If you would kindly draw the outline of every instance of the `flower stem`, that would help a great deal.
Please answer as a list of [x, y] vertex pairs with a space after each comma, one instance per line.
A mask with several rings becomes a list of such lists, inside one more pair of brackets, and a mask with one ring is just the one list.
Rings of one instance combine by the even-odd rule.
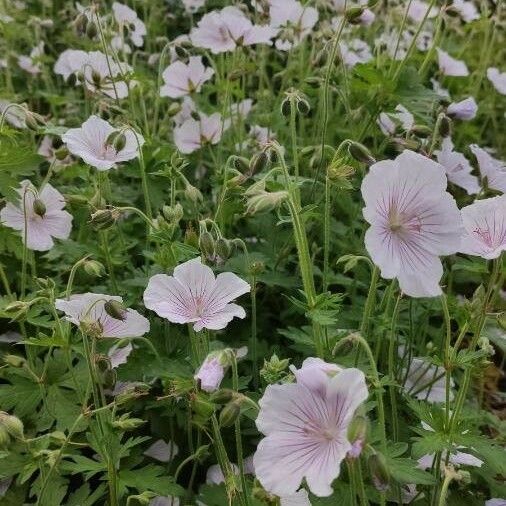
[[[391, 383], [394, 383], [396, 380], [394, 368], [395, 350], [395, 346], [396, 326], [400, 308], [401, 294], [399, 294], [397, 298], [392, 317], [391, 322], [388, 357], [388, 374]], [[392, 415], [392, 423], [393, 439], [395, 443], [398, 439], [398, 421], [396, 391], [396, 385], [390, 384], [389, 390]]]

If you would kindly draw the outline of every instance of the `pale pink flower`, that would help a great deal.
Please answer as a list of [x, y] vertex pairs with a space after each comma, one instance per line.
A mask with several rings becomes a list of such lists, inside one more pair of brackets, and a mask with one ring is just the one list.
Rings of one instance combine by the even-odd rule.
[[[214, 464], [209, 467], [206, 474], [206, 484], [213, 485], [219, 485], [225, 482], [225, 479], [222, 470], [218, 464]], [[239, 469], [236, 463], [231, 463], [232, 472], [236, 475], [239, 475]]]
[[506, 506], [506, 499], [494, 498], [488, 499], [490, 500], [485, 501], [485, 506]]
[[178, 497], [174, 496], [157, 496], [150, 500], [149, 505], [150, 506], [180, 506], [180, 500]]
[[167, 96], [173, 98], [177, 98], [197, 92], [200, 92], [202, 85], [212, 77], [214, 73], [213, 69], [209, 67], [205, 67], [202, 62], [202, 57], [191, 56], [187, 64], [180, 61], [176, 61], [170, 65], [163, 71], [162, 76], [165, 84], [160, 89], [160, 96]]
[[117, 344], [113, 345], [108, 351], [108, 357], [112, 368], [114, 369], [127, 362], [129, 356], [133, 350], [133, 347], [131, 343], [128, 343], [124, 346], [120, 346]]
[[45, 157], [48, 162], [53, 163], [56, 167], [60, 167], [72, 164], [72, 159], [70, 155], [61, 160], [56, 157], [56, 152], [58, 148], [54, 144], [54, 139], [49, 135], [45, 135], [42, 139], [38, 149], [36, 153], [44, 157]]
[[216, 144], [220, 141], [224, 129], [227, 125], [223, 125], [221, 113], [214, 113], [209, 116], [203, 113], [199, 113], [199, 122], [192, 117], [185, 120], [183, 124], [174, 128], [174, 142], [181, 153], [188, 154], [200, 149], [204, 144]]
[[152, 309], [160, 316], [174, 323], [193, 323], [194, 330], [199, 331], [205, 328], [213, 330], [219, 330], [225, 328], [234, 317], [243, 318], [247, 315], [243, 308], [231, 302], [241, 295], [250, 292], [250, 285], [231, 272], [221, 273], [216, 277], [210, 267], [202, 264], [200, 257], [188, 261], [176, 267], [172, 276], [158, 274], [150, 278], [148, 285], [144, 293], [144, 303], [147, 309]]
[[64, 210], [65, 202], [63, 195], [48, 183], [38, 192], [29, 180], [24, 180], [17, 191], [20, 197], [17, 205], [10, 202], [0, 211], [0, 221], [8, 227], [19, 231], [24, 243], [26, 234], [26, 245], [28, 249], [39, 251], [46, 251], [52, 248], [54, 244], [54, 239], [68, 239], [72, 226], [72, 215]]
[[480, 18], [480, 14], [479, 14], [478, 10], [473, 1], [469, 0], [453, 0], [452, 4], [451, 6], [453, 10], [457, 11], [463, 20], [467, 23], [471, 22]]
[[218, 389], [225, 374], [225, 367], [221, 364], [220, 357], [215, 355], [207, 357], [195, 375], [195, 379], [199, 380], [201, 389], [206, 392], [213, 392]]
[[446, 52], [437, 47], [439, 69], [441, 73], [447, 76], [463, 77], [469, 75], [469, 71], [464, 61], [458, 60], [452, 57]]
[[93, 51], [88, 54], [88, 58], [82, 67], [84, 84], [87, 89], [93, 92], [100, 92], [112, 98], [116, 98], [121, 99], [127, 97], [129, 92], [129, 86], [122, 78], [125, 74], [129, 74], [132, 70], [130, 66], [122, 61], [118, 63], [100, 51]]
[[372, 54], [368, 44], [362, 40], [357, 38], [355, 38], [347, 42], [340, 42], [339, 46], [341, 54], [341, 58], [347, 67], [352, 68], [356, 65], [362, 63], [366, 63], [372, 59]]
[[304, 488], [293, 494], [288, 495], [280, 497], [280, 506], [311, 506], [311, 503], [309, 499], [308, 493]]
[[429, 3], [419, 0], [411, 0], [407, 14], [410, 19], [419, 24], [427, 14], [427, 19], [433, 18], [438, 15], [439, 10], [435, 7], [430, 7]]
[[409, 132], [412, 128], [414, 124], [414, 117], [402, 104], [398, 104], [395, 109], [396, 113], [380, 113], [377, 122], [382, 132], [386, 135], [394, 135], [398, 127], [401, 127], [403, 131]]
[[125, 137], [125, 144], [123, 148], [117, 151], [115, 147], [106, 141], [112, 133], [120, 130], [115, 128], [106, 121], [93, 114], [84, 122], [80, 128], [69, 129], [62, 137], [62, 141], [66, 144], [69, 151], [74, 155], [82, 158], [84, 162], [96, 168], [100, 171], [108, 170], [114, 167], [117, 163], [131, 160], [139, 156], [139, 146], [144, 145], [144, 139], [141, 134], [135, 133], [130, 129], [123, 130], [122, 133]]
[[452, 196], [445, 191], [447, 184], [444, 168], [439, 164], [421, 155], [406, 149], [394, 160], [383, 160], [372, 165], [363, 181], [361, 189], [366, 206], [363, 210], [364, 217], [371, 226], [366, 232], [365, 245], [374, 263], [380, 267], [382, 276], [388, 279], [397, 278], [402, 291], [408, 295], [416, 297], [435, 296], [442, 294], [439, 281], [443, 273], [443, 269], [439, 256], [452, 254], [458, 251], [460, 246], [461, 222], [460, 213]]
[[453, 150], [454, 146], [450, 137], [447, 137], [442, 140], [441, 150], [435, 150], [436, 159], [445, 169], [448, 180], [452, 183], [464, 189], [469, 195], [476, 194], [481, 190], [477, 176], [471, 175], [472, 167], [470, 163], [462, 153]]
[[313, 7], [303, 6], [299, 1], [293, 0], [269, 0], [271, 24], [278, 32], [278, 37], [275, 44], [278, 49], [286, 51], [293, 47], [298, 45], [307, 36], [311, 33], [313, 28], [318, 20], [318, 11]]
[[454, 102], [449, 105], [447, 111], [448, 115], [455, 118], [467, 121], [475, 118], [478, 109], [478, 105], [473, 97], [468, 97], [468, 98], [458, 102]]
[[18, 64], [20, 68], [33, 75], [38, 75], [41, 71], [41, 64], [40, 59], [44, 52], [44, 44], [45, 43], [41, 42], [32, 49], [29, 56], [22, 55], [18, 57]]
[[8, 330], [10, 331], [8, 331], [0, 335], [0, 343], [3, 343], [12, 344], [20, 342], [23, 340], [23, 336], [17, 332]]
[[148, 320], [135, 310], [127, 308], [122, 311], [121, 318], [111, 316], [106, 310], [105, 304], [109, 301], [113, 301], [122, 304], [122, 298], [119, 296], [114, 296], [96, 293], [73, 294], [69, 299], [57, 299], [54, 306], [59, 310], [65, 313], [65, 319], [87, 331], [93, 330], [95, 337], [101, 338], [119, 338], [138, 337], [142, 336], [149, 331], [150, 326]]
[[352, 446], [347, 438], [348, 427], [358, 406], [367, 399], [368, 395], [364, 374], [360, 370], [352, 368], [328, 373], [321, 369], [322, 364], [311, 363], [311, 370], [319, 374], [313, 375], [304, 373], [304, 366], [298, 373], [296, 383], [268, 385], [259, 403], [260, 409], [256, 422], [258, 428], [266, 437], [260, 441], [254, 456], [254, 466], [257, 478], [266, 490], [282, 497], [296, 493], [304, 477], [310, 491], [317, 496], [328, 496], [332, 494], [331, 483], [339, 475], [341, 462]]
[[26, 129], [26, 124], [25, 115], [19, 107], [15, 106], [11, 106], [12, 103], [8, 101], [0, 99], [0, 116], [3, 116], [5, 121], [15, 128], [20, 129]]
[[505, 193], [506, 191], [506, 164], [500, 160], [493, 157], [487, 152], [474, 144], [470, 145], [470, 149], [477, 159], [482, 178], [487, 178], [487, 186], [492, 189]]
[[238, 46], [245, 46], [257, 44], [271, 44], [271, 39], [276, 35], [277, 30], [269, 26], [263, 25], [254, 25], [241, 10], [234, 6], [228, 6], [218, 11], [213, 11], [204, 15], [196, 27], [191, 31], [190, 36], [191, 42], [197, 47], [202, 47], [208, 49], [215, 54], [234, 50]]
[[493, 67], [487, 68], [487, 77], [497, 91], [502, 95], [506, 95], [506, 72], [501, 73], [498, 68]]
[[119, 25], [121, 30], [126, 29], [129, 37], [135, 46], [140, 47], [143, 45], [143, 39], [147, 32], [146, 27], [143, 21], [139, 19], [137, 13], [132, 9], [126, 5], [114, 2], [112, 6], [113, 14], [115, 19]]
[[465, 231], [462, 238], [461, 252], [482, 257], [486, 259], [493, 259], [499, 257], [502, 251], [506, 251], [506, 195], [503, 195], [482, 200], [477, 200], [472, 204], [463, 208], [461, 212]]
[[245, 99], [240, 102], [231, 104], [230, 108], [230, 112], [233, 117], [238, 117], [242, 119], [246, 119], [253, 107], [253, 99]]
[[435, 93], [439, 95], [439, 97], [450, 100], [450, 94], [448, 90], [444, 88], [443, 87], [440, 82], [433, 78], [430, 79], [430, 80], [433, 86], [433, 89]]
[[[403, 388], [406, 393], [413, 396], [418, 399], [433, 403], [444, 403], [446, 400], [446, 385], [445, 372], [444, 368], [434, 365], [422, 358], [413, 357], [408, 368], [403, 370], [402, 375], [405, 380]], [[455, 396], [452, 390], [450, 392], [450, 401]], [[451, 384], [453, 387], [453, 380]]]
[[74, 75], [83, 70], [84, 66], [88, 63], [89, 56], [87, 52], [80, 50], [67, 49], [60, 54], [53, 68], [55, 74], [60, 75], [67, 81], [71, 75]]
[[205, 5], [205, 0], [182, 0], [182, 2], [187, 13], [193, 13]]
[[152, 444], [143, 454], [161, 462], [167, 463], [172, 461], [179, 453], [179, 448], [174, 442], [170, 441], [168, 443], [161, 439], [159, 439]]
[[192, 118], [192, 113], [197, 112], [196, 106], [194, 102], [190, 96], [184, 96], [181, 104], [181, 108], [179, 112], [173, 117], [174, 122], [176, 126], [180, 126], [188, 119]]

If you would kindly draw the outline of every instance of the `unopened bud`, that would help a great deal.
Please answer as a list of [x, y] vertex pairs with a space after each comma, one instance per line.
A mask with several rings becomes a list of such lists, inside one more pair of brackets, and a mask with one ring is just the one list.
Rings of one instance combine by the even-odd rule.
[[215, 251], [217, 256], [223, 261], [227, 260], [230, 256], [232, 252], [232, 246], [231, 242], [224, 238], [221, 237], [216, 240], [215, 246]]
[[412, 133], [418, 137], [422, 138], [426, 138], [432, 135], [432, 129], [425, 125], [414, 125], [411, 130]]
[[322, 79], [319, 77], [309, 77], [305, 79], [305, 83], [312, 88], [320, 88], [322, 85]]
[[188, 58], [189, 55], [187, 50], [183, 47], [180, 45], [175, 45], [174, 50], [175, 48], [175, 52], [180, 59], [184, 59]]
[[94, 69], [92, 69], [91, 74], [92, 81], [93, 83], [96, 87], [100, 87], [102, 80], [102, 78], [99, 72]]
[[76, 19], [74, 24], [77, 31], [83, 34], [86, 30], [88, 22], [88, 18], [87, 17], [84, 13], [80, 13]]
[[172, 117], [179, 113], [181, 110], [181, 104], [178, 102], [172, 102], [168, 108], [167, 113], [169, 117]]
[[0, 424], [0, 449], [2, 449], [6, 448], [9, 444], [11, 439], [9, 434], [7, 430], [2, 426]]
[[259, 173], [264, 169], [268, 162], [268, 156], [265, 151], [262, 151], [253, 156], [249, 164], [249, 173], [253, 175]]
[[363, 163], [370, 165], [374, 164], [376, 160], [372, 156], [369, 150], [363, 145], [357, 142], [352, 142], [348, 147], [348, 151], [350, 155], [356, 160]]
[[86, 260], [83, 265], [83, 268], [86, 273], [91, 276], [97, 277], [101, 277], [105, 272], [105, 268], [102, 263], [99, 262], [95, 260]]
[[498, 314], [497, 317], [497, 322], [500, 327], [504, 330], [506, 330], [506, 312], [502, 311], [504, 312]]
[[42, 200], [38, 198], [36, 198], [33, 203], [33, 209], [34, 213], [41, 217], [45, 216], [46, 210], [46, 206]]
[[123, 415], [121, 418], [113, 421], [112, 424], [113, 427], [118, 428], [122, 430], [134, 430], [146, 423], [146, 421], [138, 418], [129, 418], [128, 415]]
[[104, 230], [114, 225], [116, 221], [119, 217], [119, 213], [114, 211], [110, 209], [101, 209], [91, 214], [90, 225], [97, 230]]
[[9, 354], [3, 356], [3, 360], [6, 364], [11, 366], [12, 367], [19, 368], [23, 367], [26, 363], [26, 359], [20, 356]]
[[360, 22], [360, 18], [364, 12], [364, 7], [353, 7], [346, 10], [345, 15], [347, 21], [353, 24], [356, 24]]
[[449, 137], [451, 134], [451, 124], [452, 124], [451, 120], [448, 116], [444, 115], [442, 115], [439, 119], [439, 135], [444, 138]]
[[117, 153], [124, 149], [126, 144], [126, 137], [124, 133], [119, 133], [119, 135], [114, 139], [113, 146], [116, 152]]
[[233, 390], [229, 389], [221, 389], [212, 393], [209, 398], [210, 401], [216, 404], [226, 404], [231, 401], [234, 397], [235, 396], [235, 392]]
[[250, 162], [247, 158], [243, 157], [235, 156], [232, 161], [232, 164], [235, 169], [242, 173], [244, 173], [248, 171], [250, 166]]
[[240, 406], [237, 401], [233, 401], [224, 406], [220, 413], [219, 418], [219, 423], [220, 427], [228, 427], [234, 424], [240, 415]]
[[208, 420], [214, 412], [215, 405], [208, 400], [203, 394], [197, 393], [192, 399], [192, 409], [196, 415], [197, 415], [203, 420]]
[[61, 146], [61, 147], [55, 150], [54, 153], [55, 158], [60, 161], [64, 160], [68, 155], [69, 157], [69, 152], [67, 148], [65, 146]]
[[390, 474], [388, 470], [386, 460], [382, 453], [375, 453], [369, 456], [368, 465], [372, 480], [374, 486], [378, 491], [383, 492], [389, 489], [390, 483]]
[[212, 236], [209, 232], [205, 231], [200, 234], [199, 243], [199, 248], [202, 253], [208, 258], [213, 258], [215, 253], [215, 244], [214, 240]]
[[95, 22], [89, 20], [86, 27], [86, 36], [91, 39], [95, 38], [98, 32], [97, 26]]
[[28, 311], [27, 310], [29, 309], [29, 304], [25, 302], [21, 301], [16, 301], [9, 303], [4, 309], [5, 312], [9, 314]]
[[281, 105], [281, 112], [283, 116], [288, 117], [290, 116], [292, 106], [290, 98], [289, 99], [288, 97], [284, 99]]
[[194, 186], [190, 184], [187, 184], [184, 191], [185, 194], [188, 199], [195, 203], [199, 201], [202, 201], [203, 197], [201, 192]]
[[4, 427], [7, 431], [10, 436], [16, 439], [23, 439], [24, 435], [24, 427], [22, 421], [18, 418], [0, 410], [0, 426]]
[[250, 266], [250, 272], [255, 275], [259, 275], [265, 271], [265, 266], [264, 262], [260, 261], [254, 261]]
[[299, 99], [296, 104], [298, 112], [303, 115], [307, 115], [310, 111], [310, 106], [308, 101], [304, 99]]
[[125, 321], [127, 315], [127, 311], [121, 302], [114, 300], [108, 300], [104, 305], [104, 309], [108, 315], [117, 320]]

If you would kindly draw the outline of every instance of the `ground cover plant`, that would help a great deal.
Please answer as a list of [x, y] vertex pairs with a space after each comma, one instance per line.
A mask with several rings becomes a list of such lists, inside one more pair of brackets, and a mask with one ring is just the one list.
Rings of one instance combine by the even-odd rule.
[[302, 506], [395, 504], [505, 506], [506, 500], [504, 365], [506, 317], [504, 254], [506, 247], [506, 112], [505, 15], [501, 0], [140, 0], [73, 2], [62, 0], [2, 0], [0, 8], [0, 504], [9, 506], [176, 505]]

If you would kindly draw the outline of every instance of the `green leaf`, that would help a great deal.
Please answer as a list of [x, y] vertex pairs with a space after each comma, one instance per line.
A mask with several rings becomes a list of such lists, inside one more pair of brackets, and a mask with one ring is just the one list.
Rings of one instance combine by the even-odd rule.
[[120, 470], [119, 477], [122, 486], [128, 488], [133, 488], [140, 493], [147, 491], [151, 491], [160, 495], [166, 496], [171, 495], [176, 496], [180, 496], [184, 494], [184, 488], [175, 483], [172, 477], [167, 476], [166, 468], [152, 464], [139, 469], [129, 470]]

